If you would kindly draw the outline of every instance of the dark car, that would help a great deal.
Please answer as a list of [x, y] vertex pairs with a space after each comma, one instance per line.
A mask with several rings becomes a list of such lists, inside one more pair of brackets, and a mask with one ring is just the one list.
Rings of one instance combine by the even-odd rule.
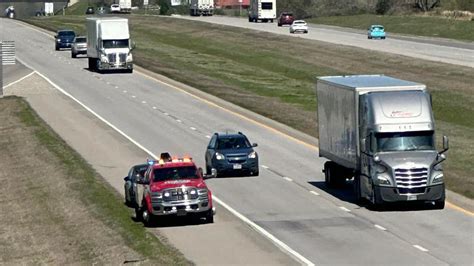
[[55, 50], [59, 50], [62, 48], [71, 48], [72, 45], [75, 37], [76, 35], [74, 31], [70, 30], [59, 30], [55, 36]]
[[253, 176], [259, 176], [258, 154], [252, 147], [257, 147], [257, 143], [251, 144], [247, 138], [243, 133], [239, 132], [237, 133], [215, 133], [212, 137], [208, 145], [205, 156], [207, 174], [211, 174], [213, 168], [216, 169], [217, 176], [232, 175], [242, 175], [247, 174]]
[[294, 19], [294, 17], [292, 13], [288, 12], [282, 12], [278, 18], [277, 22], [278, 24], [278, 26], [287, 25], [291, 25], [293, 23]]
[[85, 14], [94, 14], [95, 12], [94, 7], [90, 6], [88, 7], [87, 8]]
[[128, 205], [126, 206], [135, 207], [131, 205], [135, 202], [134, 196], [135, 198], [135, 191], [134, 187], [136, 186], [137, 181], [143, 179], [145, 173], [149, 166], [149, 164], [140, 164], [133, 166], [129, 171], [128, 175], [124, 178], [125, 183], [124, 185], [125, 199], [125, 203]]

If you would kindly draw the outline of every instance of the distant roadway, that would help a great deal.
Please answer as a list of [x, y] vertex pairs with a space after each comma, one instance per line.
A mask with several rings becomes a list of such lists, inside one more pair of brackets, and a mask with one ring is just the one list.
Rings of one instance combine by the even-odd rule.
[[417, 58], [465, 66], [474, 67], [474, 42], [463, 42], [438, 38], [416, 37], [404, 36], [396, 34], [391, 34], [388, 28], [387, 38], [384, 40], [368, 40], [366, 31], [330, 26], [315, 24], [309, 24], [309, 34], [290, 34], [288, 26], [279, 27], [275, 23], [251, 23], [245, 18], [221, 16], [202, 17], [176, 16], [178, 18], [201, 21], [218, 24], [250, 29], [292, 36], [298, 38], [303, 38], [356, 47]]
[[[210, 179], [207, 182], [217, 197], [236, 211], [274, 236], [309, 262], [316, 264], [391, 265], [473, 265], [473, 244], [474, 221], [473, 213], [448, 204], [444, 210], [416, 209], [397, 209], [380, 212], [368, 210], [365, 205], [354, 204], [350, 186], [340, 191], [326, 190], [321, 170], [325, 160], [319, 158], [315, 142], [307, 142], [282, 133], [274, 123], [257, 122], [256, 115], [240, 115], [247, 112], [234, 112], [229, 110], [230, 104], [207, 97], [198, 97], [184, 86], [172, 81], [162, 82], [160, 77], [136, 72], [132, 74], [98, 74], [87, 71], [87, 59], [71, 59], [69, 51], [54, 52], [54, 39], [36, 30], [13, 21], [2, 20], [4, 34], [15, 41], [19, 58], [63, 89], [142, 146], [156, 154], [166, 151], [176, 154], [190, 154], [199, 165], [204, 166], [204, 152], [210, 137], [214, 132], [231, 130], [244, 132], [252, 141], [260, 144], [256, 149], [260, 156], [260, 176], [256, 177]], [[222, 247], [226, 246], [226, 236], [216, 237]], [[256, 27], [269, 28], [276, 25], [264, 24], [250, 24]], [[168, 235], [173, 236], [173, 231], [181, 228], [167, 228]], [[196, 238], [195, 248], [204, 247]], [[203, 20], [217, 20], [222, 18], [197, 18]], [[214, 226], [218, 229], [219, 219]], [[234, 235], [228, 235], [230, 242]], [[379, 45], [385, 41], [375, 41]], [[67, 112], [59, 115], [67, 117]]]

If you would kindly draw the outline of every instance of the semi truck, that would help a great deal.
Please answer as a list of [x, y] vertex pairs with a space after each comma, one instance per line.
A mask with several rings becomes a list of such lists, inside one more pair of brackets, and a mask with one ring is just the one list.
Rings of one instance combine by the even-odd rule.
[[251, 0], [248, 12], [248, 18], [249, 22], [259, 22], [257, 21], [267, 22], [269, 21], [273, 23], [273, 20], [276, 19], [276, 0]]
[[353, 179], [354, 191], [356, 200], [365, 199], [369, 200], [374, 208], [382, 208], [387, 202], [431, 202], [436, 209], [443, 209], [445, 204], [445, 187], [442, 163], [446, 158], [449, 143], [447, 137], [443, 135], [443, 148], [438, 152], [435, 147], [435, 123], [432, 111], [431, 97], [425, 85], [382, 75], [356, 75], [354, 76], [327, 76], [317, 78], [316, 91], [318, 102], [318, 114], [319, 156], [327, 159], [323, 169], [326, 186], [335, 188], [345, 184], [348, 179]]
[[202, 16], [200, 15], [207, 16], [212, 16], [214, 12], [214, 0], [191, 0], [190, 3], [190, 15], [193, 16]]
[[132, 51], [133, 45], [131, 44], [128, 23], [128, 19], [116, 17], [99, 17], [86, 18], [87, 40], [87, 53], [89, 69], [100, 72], [104, 70], [123, 70], [133, 73], [133, 62]]

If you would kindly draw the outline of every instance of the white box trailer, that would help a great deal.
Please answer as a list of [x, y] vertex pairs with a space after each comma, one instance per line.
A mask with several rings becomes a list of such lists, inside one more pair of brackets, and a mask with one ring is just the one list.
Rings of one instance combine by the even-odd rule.
[[346, 179], [354, 178], [354, 188], [356, 199], [365, 198], [369, 200], [376, 206], [380, 206], [387, 202], [414, 201], [427, 201], [434, 202], [437, 208], [444, 208], [445, 190], [441, 164], [445, 159], [444, 153], [448, 148], [448, 138], [443, 136], [443, 150], [437, 151], [435, 145], [435, 129], [431, 103], [431, 97], [425, 85], [381, 75], [358, 75], [354, 76], [342, 76], [320, 77], [317, 82], [319, 156], [329, 159], [324, 166], [325, 181], [328, 186], [336, 187], [345, 183]]
[[107, 70], [126, 70], [131, 73], [133, 70], [132, 44], [131, 43], [128, 24], [128, 19], [116, 17], [91, 17], [86, 19], [87, 41], [87, 55], [89, 62], [89, 69], [98, 71]]
[[276, 0], [252, 0], [250, 1], [249, 12], [249, 22], [259, 22], [257, 21], [267, 22], [269, 21], [273, 23], [273, 20], [276, 19]]

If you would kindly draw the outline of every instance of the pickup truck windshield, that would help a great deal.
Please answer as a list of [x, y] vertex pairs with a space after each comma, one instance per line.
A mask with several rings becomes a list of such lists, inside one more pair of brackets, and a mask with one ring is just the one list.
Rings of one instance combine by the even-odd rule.
[[379, 152], [390, 151], [402, 151], [425, 150], [434, 150], [434, 131], [422, 131], [420, 132], [408, 132], [386, 133], [377, 133], [375, 137], [377, 146], [376, 150]]
[[107, 49], [114, 48], [128, 48], [129, 46], [129, 40], [127, 39], [123, 40], [103, 40], [103, 48]]
[[164, 168], [154, 169], [154, 176], [153, 181], [156, 182], [171, 180], [190, 179], [195, 179], [199, 178], [198, 176], [196, 167], [192, 166], [188, 166], [184, 167], [176, 167]]

